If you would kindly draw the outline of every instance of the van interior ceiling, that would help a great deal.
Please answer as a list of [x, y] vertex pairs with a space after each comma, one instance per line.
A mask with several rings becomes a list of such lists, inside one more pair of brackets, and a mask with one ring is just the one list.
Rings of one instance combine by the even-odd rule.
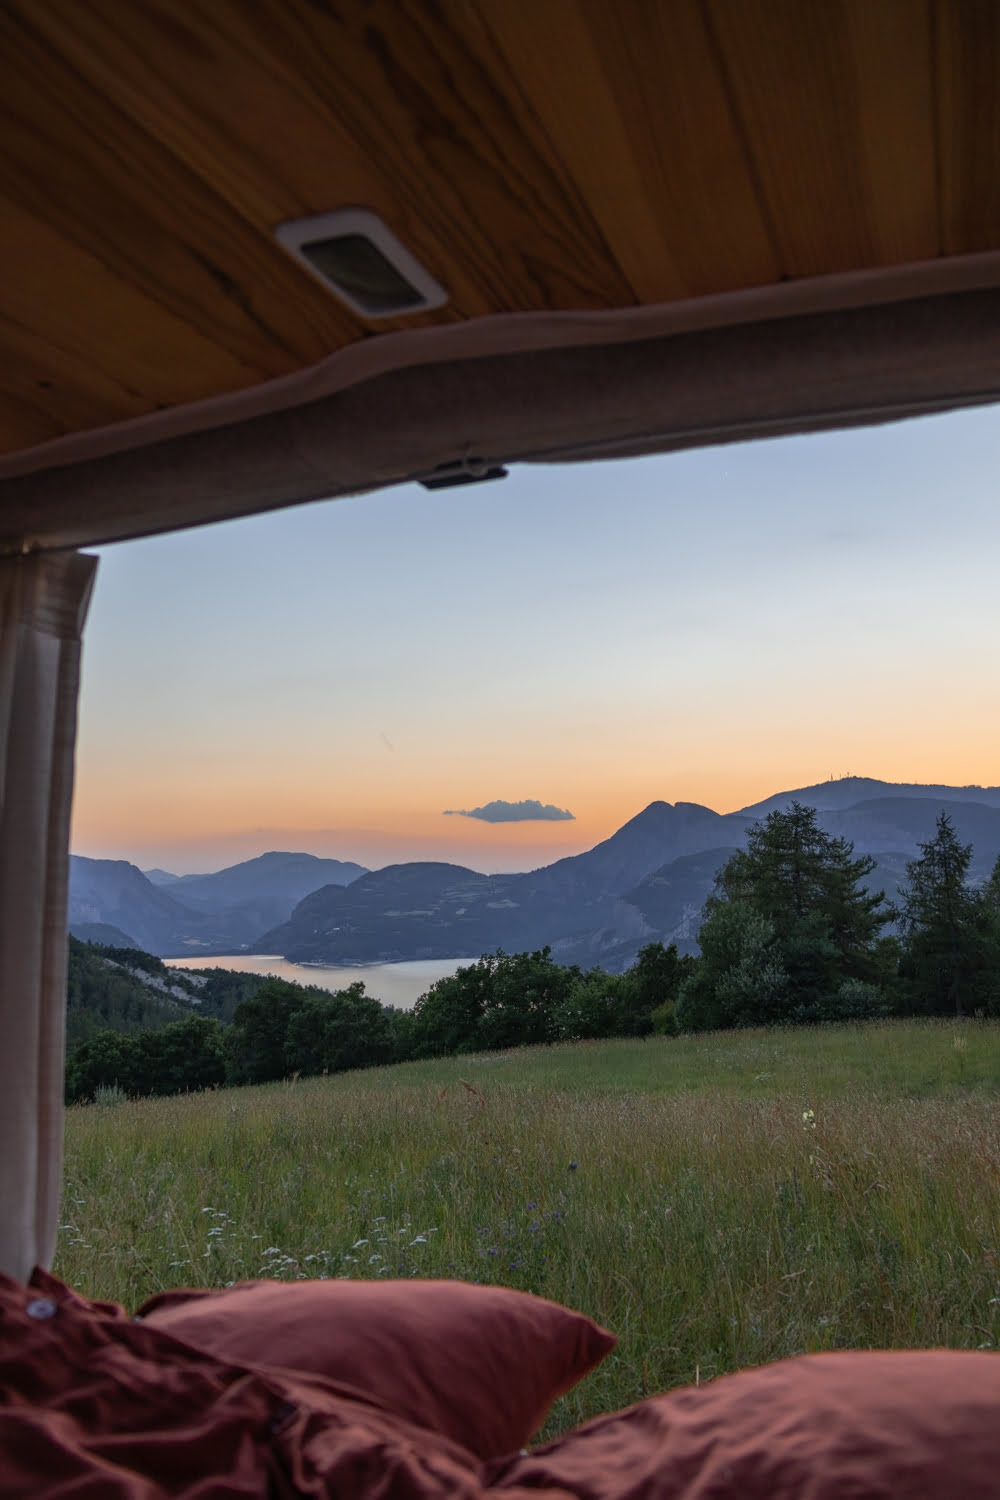
[[430, 485], [497, 476], [508, 464], [614, 457], [879, 422], [998, 400], [1000, 389], [1000, 5], [978, 0], [363, 0], [120, 4], [120, 0], [11, 0], [0, 9], [0, 783], [0, 1123], [0, 1269], [21, 1280], [53, 1259], [60, 1192], [68, 838], [81, 635], [97, 562], [78, 549], [420, 479]]

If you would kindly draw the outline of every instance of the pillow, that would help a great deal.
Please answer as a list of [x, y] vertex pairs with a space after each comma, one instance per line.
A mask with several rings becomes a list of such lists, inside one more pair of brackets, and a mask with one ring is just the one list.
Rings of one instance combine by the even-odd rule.
[[616, 1414], [600, 1418], [530, 1453], [493, 1466], [488, 1494], [498, 1500], [543, 1491], [584, 1500], [803, 1500], [995, 1500], [1000, 1493], [1000, 1357], [995, 1353], [936, 1351], [844, 1352], [798, 1357], [654, 1397]]
[[450, 1437], [481, 1458], [496, 1458], [522, 1448], [543, 1422], [552, 1405], [608, 1354], [618, 1340], [585, 1316], [544, 1299], [510, 1289], [448, 1281], [329, 1280], [290, 1283], [248, 1282], [224, 1291], [165, 1292], [145, 1303], [137, 1315], [149, 1324], [224, 1360], [324, 1376], [416, 1425]]

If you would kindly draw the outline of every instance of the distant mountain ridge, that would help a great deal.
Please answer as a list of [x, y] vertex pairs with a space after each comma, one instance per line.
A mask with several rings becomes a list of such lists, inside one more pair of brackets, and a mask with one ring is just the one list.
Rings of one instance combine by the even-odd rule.
[[417, 863], [394, 866], [363, 877], [345, 889], [325, 888], [311, 893], [285, 921], [261, 936], [262, 951], [279, 952], [292, 961], [356, 964], [423, 958], [464, 958], [501, 948], [508, 952], [549, 945], [560, 962], [599, 963], [611, 969], [626, 967], [646, 941], [676, 941], [682, 951], [696, 952], [701, 911], [720, 867], [745, 841], [749, 827], [775, 807], [786, 807], [793, 801], [819, 807], [819, 824], [878, 861], [869, 885], [894, 900], [905, 877], [905, 865], [932, 836], [938, 813], [947, 811], [961, 840], [973, 844], [972, 878], [985, 879], [1000, 851], [1000, 788], [898, 787], [874, 779], [854, 777], [776, 795], [740, 812], [722, 815], [700, 804], [653, 802], [595, 848], [528, 873], [485, 876], [462, 867]]
[[[296, 962], [367, 963], [443, 957], [477, 957], [500, 946], [509, 952], [551, 945], [556, 954], [608, 924], [622, 893], [663, 861], [724, 841], [734, 821], [698, 804], [654, 802], [595, 848], [528, 873], [485, 876], [459, 866], [416, 863], [397, 865], [365, 876], [342, 891], [322, 890], [305, 899], [286, 922], [261, 936], [262, 951], [275, 951]], [[743, 837], [750, 821], [736, 818], [737, 840]], [[410, 910], [400, 911], [403, 890]]]
[[274, 851], [212, 874], [177, 876], [154, 870], [155, 882], [129, 862], [70, 857], [69, 931], [82, 940], [108, 941], [108, 929], [116, 929], [117, 939], [161, 957], [220, 954], [248, 950], [263, 930], [286, 919], [303, 897], [319, 887], [347, 882], [366, 872], [361, 865], [306, 854]]
[[740, 815], [755, 819], [762, 818], [777, 808], [785, 809], [794, 801], [819, 811], [842, 810], [861, 802], [886, 797], [897, 797], [979, 803], [1000, 808], [1000, 787], [986, 787], [974, 786], [952, 787], [940, 784], [892, 783], [865, 777], [847, 776], [791, 791], [774, 794], [760, 802], [740, 810]]

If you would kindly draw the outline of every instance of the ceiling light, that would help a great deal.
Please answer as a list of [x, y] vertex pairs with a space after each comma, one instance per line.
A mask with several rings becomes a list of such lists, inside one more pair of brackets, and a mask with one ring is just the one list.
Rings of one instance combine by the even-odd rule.
[[366, 319], [392, 317], [439, 307], [449, 299], [446, 290], [428, 273], [376, 215], [368, 210], [351, 208], [282, 224], [274, 231], [279, 242], [356, 313]]

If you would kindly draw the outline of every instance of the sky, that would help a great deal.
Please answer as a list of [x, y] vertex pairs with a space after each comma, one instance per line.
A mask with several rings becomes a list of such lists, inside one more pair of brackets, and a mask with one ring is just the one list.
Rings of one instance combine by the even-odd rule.
[[[727, 813], [777, 792], [848, 774], [964, 785], [1000, 783], [1000, 504], [1000, 409], [989, 408], [875, 428], [744, 444], [614, 463], [514, 467], [505, 481], [431, 493], [413, 485], [103, 549], [85, 640], [72, 849], [182, 873], [220, 868], [271, 849], [303, 850], [377, 867], [407, 859], [442, 859], [484, 870], [527, 869], [593, 846], [653, 800], [695, 801]], [[459, 815], [498, 802], [537, 801], [574, 817], [497, 823]]]

